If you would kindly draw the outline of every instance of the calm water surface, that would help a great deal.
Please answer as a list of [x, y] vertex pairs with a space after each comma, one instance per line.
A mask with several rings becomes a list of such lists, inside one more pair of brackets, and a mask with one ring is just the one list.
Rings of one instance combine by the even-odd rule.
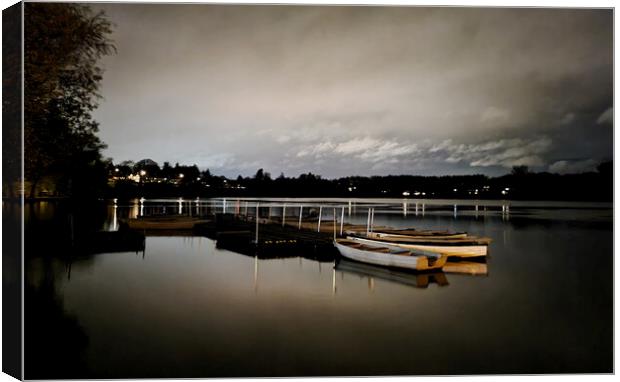
[[[105, 378], [126, 377], [175, 377], [442, 374], [611, 372], [613, 363], [613, 256], [612, 213], [610, 206], [570, 205], [549, 210], [537, 205], [512, 208], [508, 217], [496, 208], [487, 211], [459, 210], [455, 218], [451, 204], [442, 209], [426, 206], [424, 216], [409, 205], [406, 217], [399, 206], [377, 206], [374, 225], [443, 229], [492, 237], [487, 276], [448, 274], [424, 278], [408, 273], [390, 279], [332, 261], [320, 262], [301, 257], [264, 260], [216, 248], [214, 241], [205, 237], [147, 237], [145, 252], [112, 253], [75, 257], [65, 257], [67, 242], [59, 239], [67, 226], [80, 229], [89, 224], [104, 229], [115, 229], [119, 219], [136, 213], [136, 205], [120, 204], [116, 209], [109, 205], [90, 209], [74, 208], [75, 217], [59, 206], [38, 204], [27, 207], [26, 266], [26, 378], [73, 377]], [[355, 207], [346, 221], [366, 223], [367, 207]], [[99, 217], [80, 220], [80, 215]]]

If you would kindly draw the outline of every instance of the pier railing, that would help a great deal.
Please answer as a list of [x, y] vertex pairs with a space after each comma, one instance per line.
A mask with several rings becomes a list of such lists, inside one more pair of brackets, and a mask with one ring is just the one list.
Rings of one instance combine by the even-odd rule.
[[[466, 201], [422, 199], [377, 199], [373, 200], [363, 199], [284, 199], [262, 198], [239, 198], [151, 199], [141, 198], [130, 201], [120, 202], [114, 198], [113, 203], [114, 208], [120, 207], [129, 208], [129, 218], [160, 215], [169, 215], [210, 218], [218, 214], [231, 214], [256, 224], [255, 231], [259, 233], [259, 224], [278, 223], [284, 226], [295, 226], [300, 230], [314, 230], [318, 232], [325, 232], [327, 228], [342, 235], [346, 224], [351, 224], [353, 216], [358, 224], [365, 224], [367, 232], [372, 232], [375, 222], [375, 214], [398, 214], [404, 216], [424, 216], [429, 212], [450, 213], [455, 218], [464, 213], [476, 217], [501, 213], [502, 219], [509, 220], [511, 201]], [[360, 223], [360, 215], [365, 216], [365, 221]]]

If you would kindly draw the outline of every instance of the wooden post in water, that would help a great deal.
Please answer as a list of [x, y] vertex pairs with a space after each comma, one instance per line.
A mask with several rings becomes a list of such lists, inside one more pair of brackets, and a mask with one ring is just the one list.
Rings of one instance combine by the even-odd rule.
[[286, 210], [286, 204], [284, 204], [282, 212], [282, 225], [284, 228], [285, 224]]
[[418, 216], [418, 204], [416, 201], [415, 206], [415, 216]]
[[333, 211], [333, 221], [334, 219], [333, 226], [333, 230], [334, 242], [336, 239], [336, 228], [337, 220], [336, 213], [336, 209], [334, 206]]
[[302, 217], [303, 209], [303, 205], [300, 205], [300, 209], [299, 220], [298, 229], [301, 229]]
[[341, 214], [340, 229], [340, 234], [342, 237], [343, 231], [344, 215], [344, 207], [343, 205]]
[[371, 212], [371, 208], [369, 207], [368, 209], [367, 224], [366, 236], [368, 236], [370, 228], [370, 220]]
[[257, 202], [256, 205], [256, 214], [255, 218], [256, 222], [255, 237], [255, 244], [258, 245], [259, 226], [259, 202]]
[[320, 228], [322, 216], [322, 206], [320, 206], [319, 209], [319, 214], [318, 221], [317, 232], [320, 232]]
[[458, 205], [454, 204], [454, 218], [458, 217], [457, 216], [457, 206]]
[[375, 209], [373, 206], [371, 216], [370, 228], [370, 232], [374, 231], [373, 230], [374, 220], [374, 215]]

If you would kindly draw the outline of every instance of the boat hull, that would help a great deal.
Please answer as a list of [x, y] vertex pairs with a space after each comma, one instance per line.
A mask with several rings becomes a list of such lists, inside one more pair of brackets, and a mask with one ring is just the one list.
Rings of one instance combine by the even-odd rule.
[[354, 248], [350, 246], [344, 245], [336, 241], [334, 244], [342, 256], [349, 259], [369, 264], [408, 269], [418, 271], [424, 271], [433, 269], [440, 270], [446, 262], [447, 257], [438, 254], [434, 263], [430, 265], [428, 257], [424, 256], [399, 255], [391, 253], [385, 253], [375, 252]]
[[383, 241], [379, 239], [373, 239], [351, 236], [347, 238], [365, 244], [379, 246], [385, 246], [396, 247], [406, 249], [429, 251], [450, 256], [465, 257], [483, 257], [488, 255], [488, 245], [459, 245], [451, 242], [449, 245], [442, 245], [442, 243], [403, 243], [391, 241]]
[[207, 220], [197, 219], [181, 219], [177, 220], [173, 219], [129, 219], [127, 222], [129, 228], [134, 229], [161, 230], [189, 230], [193, 229], [196, 224], [203, 223], [207, 222]]

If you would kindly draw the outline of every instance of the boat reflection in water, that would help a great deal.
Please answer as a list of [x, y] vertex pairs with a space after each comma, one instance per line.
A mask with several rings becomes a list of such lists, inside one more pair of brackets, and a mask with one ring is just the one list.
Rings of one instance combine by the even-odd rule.
[[488, 266], [485, 259], [484, 261], [453, 261], [449, 259], [443, 267], [443, 272], [448, 273], [463, 274], [475, 276], [488, 276]]
[[441, 287], [449, 285], [446, 275], [440, 271], [436, 272], [414, 273], [390, 268], [370, 265], [341, 258], [337, 260], [335, 267], [336, 271], [368, 277], [371, 281], [374, 278], [410, 286], [417, 288], [428, 288], [430, 284], [436, 284]]

